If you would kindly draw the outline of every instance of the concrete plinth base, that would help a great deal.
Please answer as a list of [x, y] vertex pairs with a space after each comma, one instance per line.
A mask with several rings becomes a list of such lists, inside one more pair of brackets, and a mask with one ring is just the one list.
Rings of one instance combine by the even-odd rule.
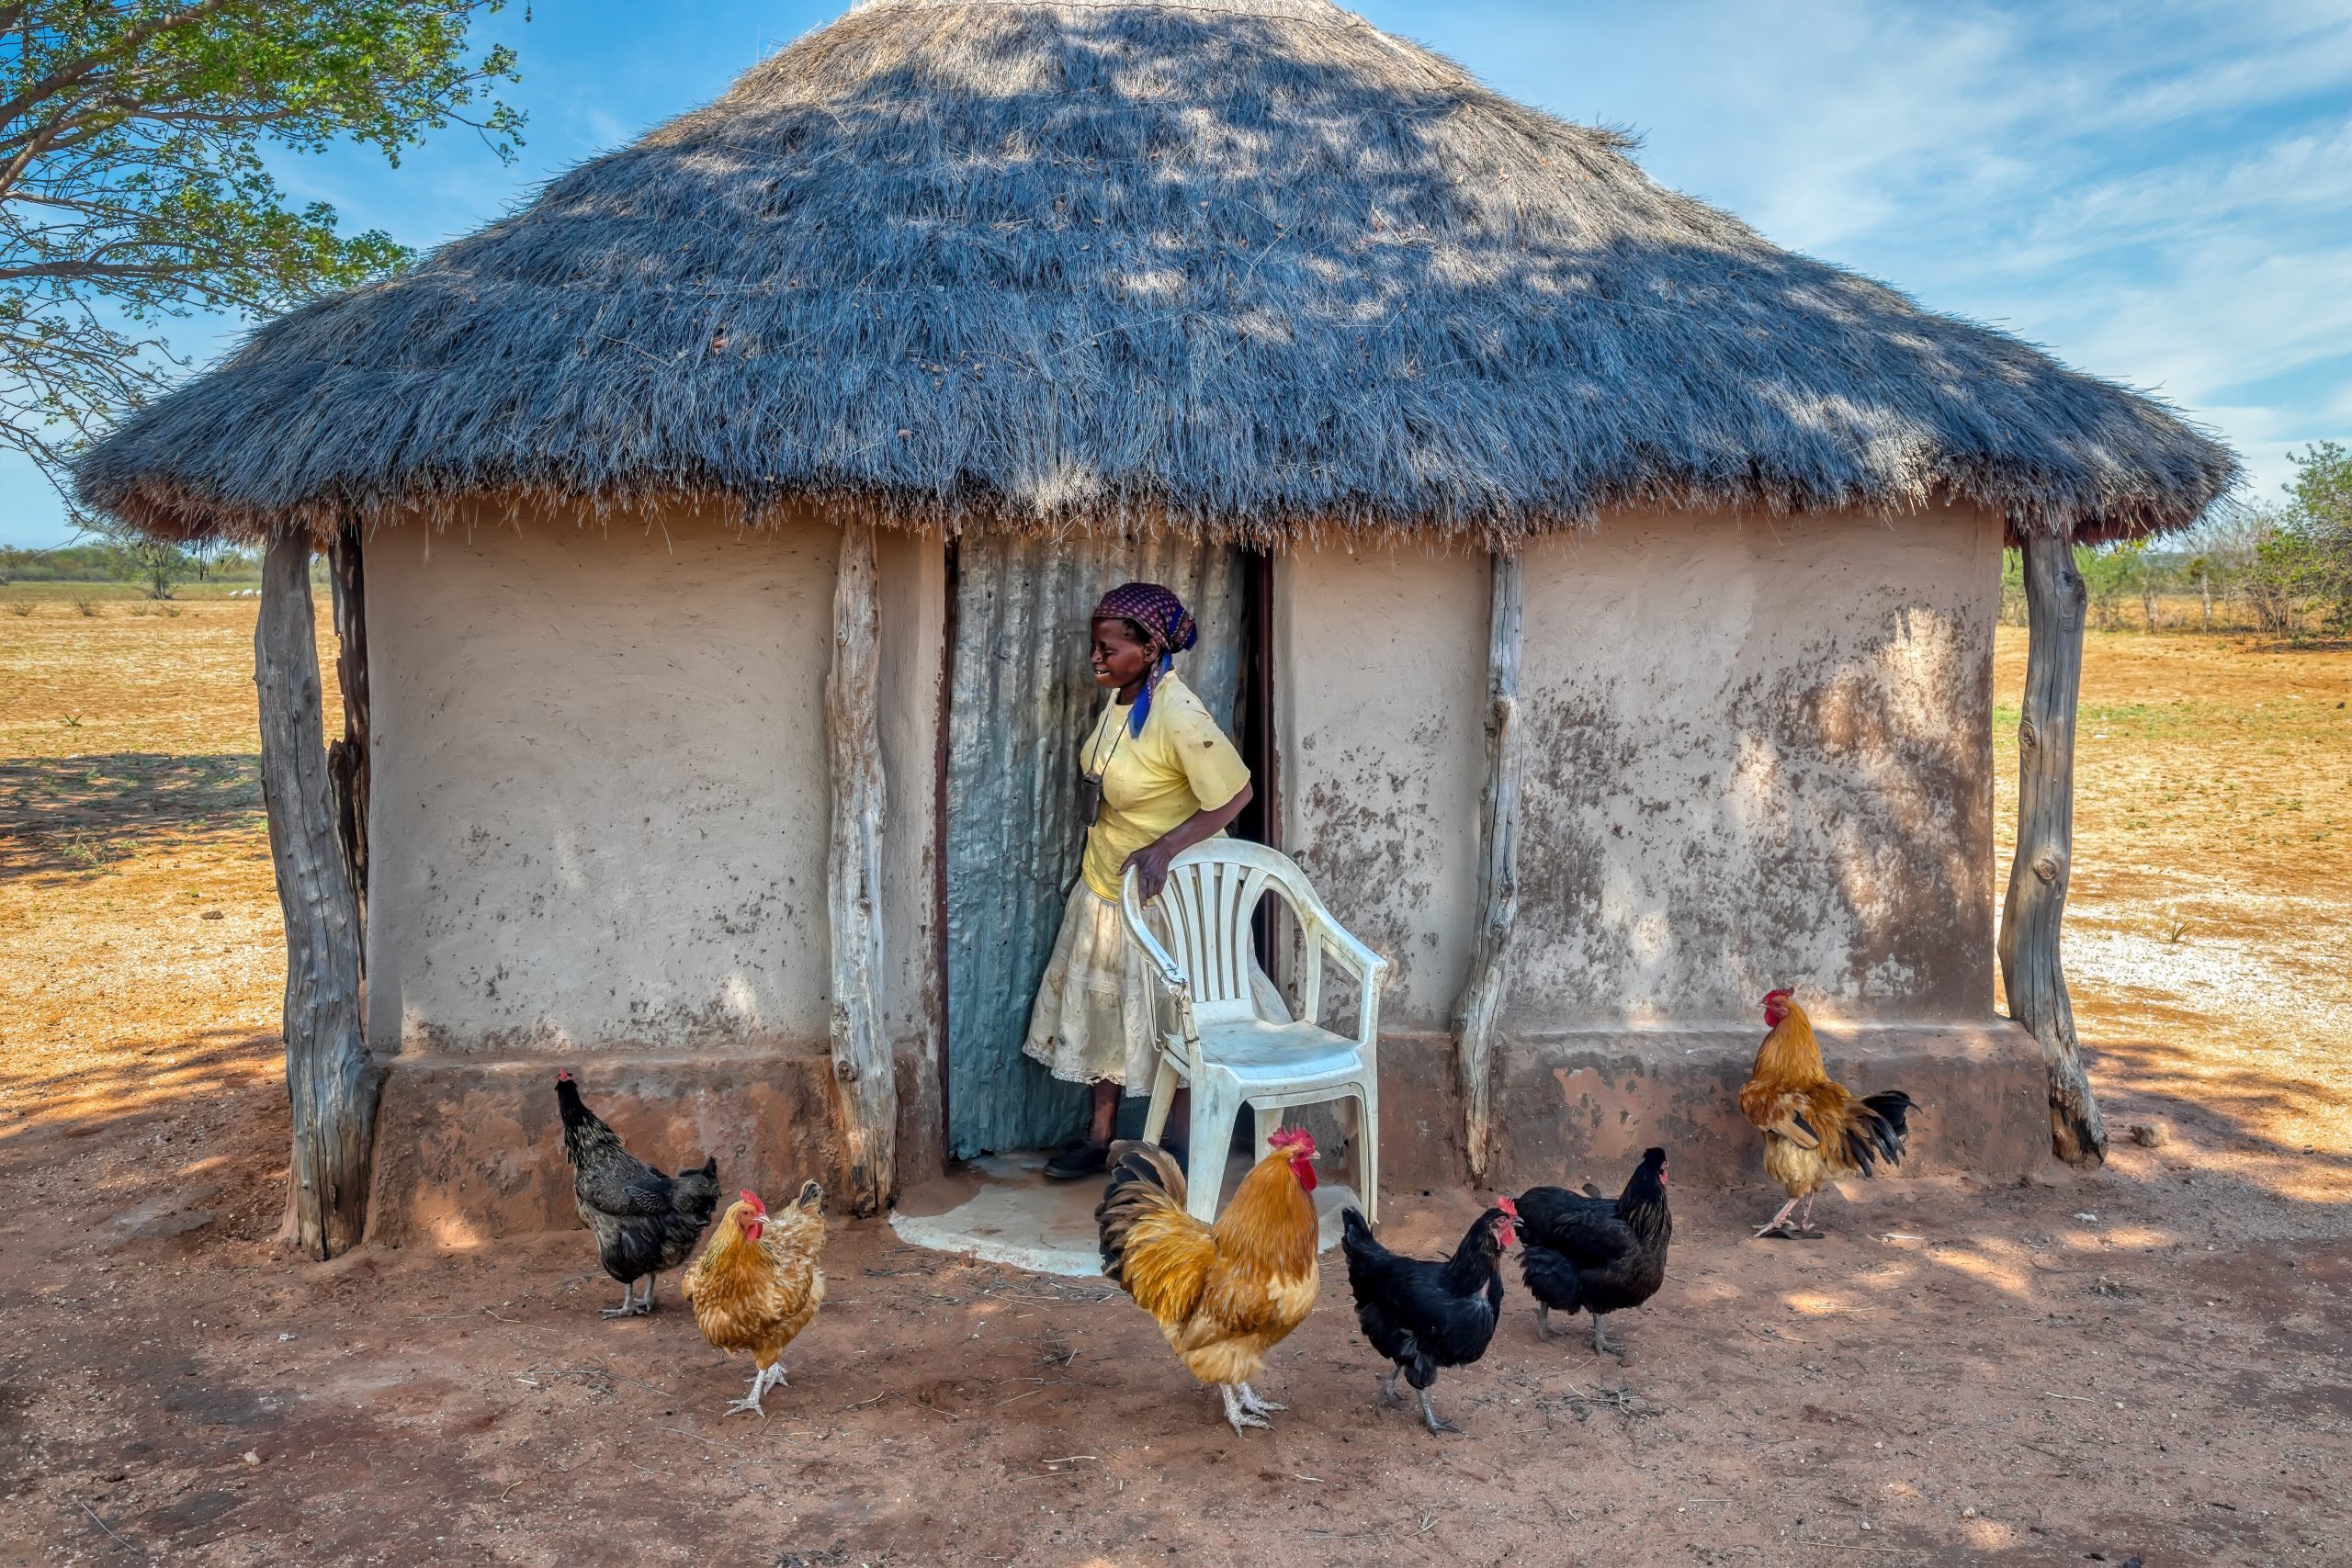
[[[892, 1228], [908, 1243], [934, 1250], [960, 1253], [1035, 1272], [1081, 1278], [1101, 1275], [1098, 1236], [1092, 1213], [1106, 1185], [1101, 1178], [1060, 1182], [1042, 1176], [1046, 1152], [981, 1157], [959, 1165], [944, 1177], [907, 1193], [892, 1215]], [[1313, 1194], [1320, 1224], [1319, 1247], [1326, 1251], [1338, 1244], [1340, 1210], [1359, 1203], [1351, 1187], [1325, 1184]], [[1236, 1154], [1228, 1163], [1225, 1190], [1228, 1197], [1250, 1168], [1250, 1157]]]
[[[579, 1226], [553, 1088], [556, 1063], [402, 1055], [387, 1062], [379, 1113], [368, 1240], [378, 1245], [470, 1246], [499, 1235]], [[820, 1055], [677, 1058], [598, 1055], [571, 1062], [585, 1101], [638, 1156], [672, 1171], [717, 1156], [723, 1200], [747, 1186], [773, 1201], [786, 1199], [810, 1176], [834, 1186], [840, 1163], [831, 1058]]]
[[[1719, 1187], [1763, 1183], [1762, 1141], [1736, 1103], [1764, 1031], [1610, 1031], [1507, 1035], [1499, 1042], [1496, 1119], [1498, 1150], [1488, 1185], [1514, 1191], [1536, 1183], [1577, 1185], [1589, 1179], [1613, 1192], [1648, 1145], [1668, 1146], [1675, 1181]], [[1858, 1095], [1900, 1088], [1918, 1105], [1900, 1176], [1965, 1173], [2007, 1179], [2037, 1168], [2050, 1157], [2045, 1076], [2038, 1044], [2021, 1027], [1996, 1018], [1980, 1025], [1817, 1028], [1829, 1073]], [[1453, 1043], [1443, 1035], [1383, 1037], [1383, 1165], [1390, 1189], [1444, 1187], [1463, 1180], [1459, 1092], [1452, 1081]]]
[[[1651, 1144], [1668, 1147], [1674, 1180], [1690, 1186], [1761, 1184], [1761, 1139], [1736, 1107], [1762, 1030], [1508, 1032], [1498, 1043], [1498, 1156], [1488, 1190], [1594, 1181], [1612, 1192]], [[385, 1245], [471, 1246], [499, 1235], [577, 1226], [552, 1088], [556, 1062], [404, 1055], [388, 1061], [379, 1116], [368, 1239]], [[773, 1199], [810, 1177], [839, 1186], [838, 1101], [827, 1055], [795, 1049], [773, 1055], [673, 1056], [585, 1054], [571, 1061], [586, 1100], [639, 1156], [674, 1170], [716, 1154], [724, 1194], [748, 1185]], [[1818, 1029], [1828, 1070], [1855, 1092], [1904, 1089], [1919, 1105], [1901, 1176], [1967, 1173], [2005, 1180], [2035, 1169], [2050, 1157], [2045, 1076], [2037, 1044], [2021, 1028], [1997, 1019], [1979, 1025]], [[1441, 1034], [1386, 1034], [1381, 1045], [1383, 1172], [1388, 1195], [1457, 1187], [1466, 1179], [1452, 1039]], [[1093, 1183], [1051, 1184], [1029, 1177], [1025, 1188], [1069, 1195], [1070, 1214], [1050, 1219], [999, 1192], [939, 1234], [967, 1238], [954, 1248], [1052, 1272], [1093, 1272]], [[965, 1171], [930, 1193], [943, 1168], [937, 1082], [925, 1049], [912, 1043], [899, 1050], [901, 1218], [933, 1219], [989, 1191]], [[1317, 1107], [1301, 1114], [1333, 1153], [1317, 1205], [1334, 1216], [1349, 1165]], [[1019, 1237], [998, 1253], [986, 1227]]]

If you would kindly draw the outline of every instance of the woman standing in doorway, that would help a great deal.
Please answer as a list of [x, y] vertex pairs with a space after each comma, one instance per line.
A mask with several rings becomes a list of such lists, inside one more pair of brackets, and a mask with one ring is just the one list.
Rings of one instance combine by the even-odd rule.
[[1124, 874], [1133, 866], [1147, 902], [1159, 897], [1176, 852], [1224, 831], [1253, 797], [1247, 764], [1196, 695], [1171, 671], [1172, 657], [1194, 645], [1198, 627], [1175, 593], [1159, 584], [1130, 582], [1106, 593], [1091, 620], [1091, 659], [1096, 683], [1116, 693], [1080, 750], [1091, 810], [1081, 873], [1067, 901], [1064, 919], [1033, 1009], [1024, 1051], [1060, 1079], [1091, 1085], [1091, 1121], [1087, 1132], [1047, 1162], [1047, 1176], [1072, 1180], [1103, 1169], [1122, 1089], [1142, 1094], [1156, 1072], [1159, 1031], [1141, 955], [1127, 939], [1118, 907]]

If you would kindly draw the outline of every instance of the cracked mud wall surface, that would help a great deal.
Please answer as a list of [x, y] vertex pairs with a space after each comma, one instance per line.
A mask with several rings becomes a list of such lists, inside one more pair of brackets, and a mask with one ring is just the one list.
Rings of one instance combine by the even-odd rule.
[[[1339, 920], [1393, 963], [1383, 998], [1383, 1025], [1396, 1030], [1444, 1028], [1470, 955], [1476, 923], [1478, 814], [1483, 778], [1488, 567], [1484, 554], [1433, 555], [1416, 549], [1323, 547], [1279, 557], [1276, 574], [1276, 700], [1284, 850], [1299, 862]], [[1328, 972], [1325, 1021], [1351, 1020], [1351, 992]]]
[[[1854, 1022], [1982, 1021], [1992, 1015], [1991, 644], [1998, 594], [1998, 524], [1973, 512], [1939, 510], [1899, 520], [1849, 514], [1768, 520], [1680, 514], [1612, 514], [1592, 533], [1545, 542], [1526, 557], [1521, 899], [1504, 1025], [1509, 1034], [1747, 1025], [1770, 986], [1796, 986], [1830, 1020]], [[1279, 575], [1279, 694], [1285, 841], [1344, 922], [1396, 962], [1384, 1020], [1397, 1030], [1444, 1029], [1475, 931], [1488, 581], [1484, 556], [1326, 548], [1283, 557]]]
[[1750, 1023], [1765, 990], [1789, 985], [1831, 1018], [1858, 1022], [1983, 1021], [1992, 1013], [1991, 649], [1998, 592], [1998, 524], [1974, 512], [1939, 511], [1899, 520], [1838, 515], [1763, 521], [1683, 515], [1610, 517], [1595, 535], [1548, 543], [1527, 558], [1525, 698], [1528, 767], [1522, 821], [1520, 913], [1506, 1027], [1530, 1030]]
[[686, 512], [608, 523], [526, 512], [517, 525], [486, 514], [472, 530], [381, 529], [366, 545], [375, 711], [368, 1036], [374, 1049], [464, 1055], [554, 1055], [577, 1048], [825, 1050], [828, 984], [824, 873], [829, 807], [822, 705], [839, 529], [814, 516], [751, 534]]

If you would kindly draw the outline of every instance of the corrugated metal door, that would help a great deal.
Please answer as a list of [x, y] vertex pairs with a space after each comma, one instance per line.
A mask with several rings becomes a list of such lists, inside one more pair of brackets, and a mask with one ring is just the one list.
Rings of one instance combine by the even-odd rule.
[[951, 1156], [1059, 1145], [1081, 1130], [1084, 1089], [1058, 1082], [1021, 1053], [1029, 1012], [1081, 853], [1079, 748], [1109, 695], [1094, 684], [1088, 660], [1088, 615], [1106, 589], [1131, 579], [1166, 583], [1182, 596], [1202, 627], [1199, 643], [1175, 667], [1229, 733], [1244, 659], [1245, 562], [1239, 551], [1172, 540], [1139, 541], [1113, 536], [1040, 539], [968, 536], [959, 545], [946, 767], [947, 1101]]

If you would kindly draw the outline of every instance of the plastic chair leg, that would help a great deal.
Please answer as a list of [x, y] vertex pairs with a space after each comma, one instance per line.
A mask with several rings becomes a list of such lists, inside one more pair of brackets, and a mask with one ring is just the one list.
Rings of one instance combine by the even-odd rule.
[[1378, 1223], [1378, 1107], [1376, 1084], [1358, 1084], [1355, 1098], [1357, 1127], [1355, 1140], [1355, 1161], [1360, 1187], [1359, 1195], [1367, 1222]]
[[1155, 1076], [1143, 1130], [1143, 1141], [1159, 1145], [1170, 1116], [1179, 1079], [1176, 1070], [1163, 1056], [1159, 1060]]
[[1272, 1151], [1269, 1137], [1279, 1129], [1283, 1121], [1283, 1110], [1253, 1105], [1255, 1119], [1256, 1145], [1256, 1158], [1261, 1160]]
[[1235, 1087], [1228, 1082], [1219, 1082], [1194, 1083], [1187, 1161], [1188, 1213], [1204, 1223], [1215, 1223], [1230, 1142], [1241, 1101]]

